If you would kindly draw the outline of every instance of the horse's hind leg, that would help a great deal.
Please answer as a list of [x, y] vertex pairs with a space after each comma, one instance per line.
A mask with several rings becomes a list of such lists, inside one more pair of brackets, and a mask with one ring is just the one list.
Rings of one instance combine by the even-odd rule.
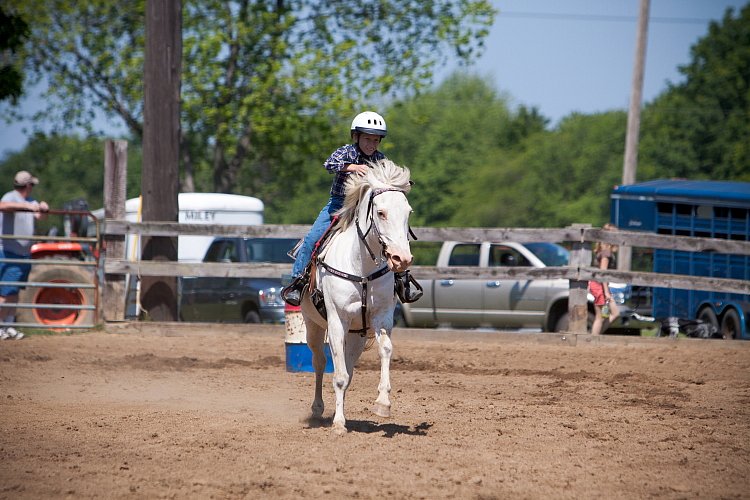
[[383, 417], [390, 417], [391, 401], [390, 403], [389, 394], [391, 390], [390, 379], [390, 363], [392, 355], [392, 344], [389, 332], [384, 329], [380, 329], [377, 335], [377, 340], [381, 364], [381, 372], [380, 381], [378, 387], [378, 396], [371, 410], [377, 415]]
[[307, 344], [312, 352], [312, 362], [315, 373], [315, 387], [314, 398], [311, 409], [313, 418], [321, 418], [324, 410], [324, 402], [322, 396], [322, 392], [323, 380], [326, 363], [326, 359], [324, 349], [325, 331], [322, 327], [310, 321], [306, 326], [307, 330]]

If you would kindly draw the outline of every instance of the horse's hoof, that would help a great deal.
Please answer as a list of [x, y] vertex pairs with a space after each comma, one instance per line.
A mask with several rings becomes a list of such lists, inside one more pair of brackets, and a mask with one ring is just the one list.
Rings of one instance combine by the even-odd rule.
[[381, 417], [387, 418], [391, 416], [390, 406], [387, 406], [380, 403], [375, 403], [371, 409], [373, 413]]
[[323, 412], [324, 412], [324, 408], [321, 404], [320, 406], [313, 405], [311, 408], [311, 417], [317, 419], [322, 418]]
[[334, 423], [333, 427], [332, 428], [333, 433], [338, 436], [342, 436], [346, 434], [347, 430], [345, 424], [338, 423]]

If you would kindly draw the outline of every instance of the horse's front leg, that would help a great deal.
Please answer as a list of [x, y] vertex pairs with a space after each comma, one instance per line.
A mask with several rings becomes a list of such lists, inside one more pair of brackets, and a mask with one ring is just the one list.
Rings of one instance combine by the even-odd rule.
[[380, 328], [376, 334], [381, 364], [381, 368], [380, 381], [378, 387], [378, 396], [372, 409], [375, 414], [382, 417], [390, 417], [391, 402], [389, 396], [391, 390], [390, 379], [390, 363], [392, 355], [392, 345], [390, 333], [384, 328]]
[[335, 396], [335, 412], [333, 420], [333, 431], [337, 434], [346, 434], [346, 422], [344, 411], [345, 394], [349, 384], [350, 378], [347, 368], [345, 348], [345, 336], [348, 329], [348, 324], [344, 325], [339, 317], [332, 313], [329, 308], [328, 317], [328, 339], [334, 366], [333, 381], [333, 385]]

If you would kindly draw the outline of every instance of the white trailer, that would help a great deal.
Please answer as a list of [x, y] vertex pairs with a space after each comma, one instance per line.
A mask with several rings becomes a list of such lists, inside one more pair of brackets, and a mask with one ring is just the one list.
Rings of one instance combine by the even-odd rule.
[[[262, 225], [264, 220], [264, 204], [260, 199], [242, 195], [218, 193], [179, 193], [178, 198], [178, 222], [195, 224], [230, 225]], [[178, 236], [178, 262], [201, 262], [209, 245], [214, 239], [210, 236]], [[127, 200], [126, 205], [126, 220], [133, 222], [141, 222], [142, 202], [140, 197]], [[140, 256], [140, 240], [136, 234], [126, 239], [126, 255], [129, 260], [138, 260]]]
[[[178, 222], [194, 224], [229, 225], [261, 225], [264, 221], [264, 203], [258, 198], [234, 194], [216, 193], [178, 193]], [[178, 262], [201, 262], [214, 237], [210, 236], [178, 236]], [[126, 300], [125, 313], [127, 318], [139, 317], [141, 311], [139, 301], [140, 289], [140, 281], [129, 275], [126, 279]], [[126, 221], [142, 222], [142, 201], [139, 197], [126, 200]], [[127, 235], [126, 240], [126, 259], [133, 261], [140, 260], [141, 250], [141, 241], [139, 235]], [[92, 213], [98, 218], [102, 218], [104, 214], [103, 208]]]

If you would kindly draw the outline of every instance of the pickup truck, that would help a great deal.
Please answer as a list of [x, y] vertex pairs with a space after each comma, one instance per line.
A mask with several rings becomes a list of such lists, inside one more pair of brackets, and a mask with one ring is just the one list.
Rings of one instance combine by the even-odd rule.
[[[184, 321], [240, 323], [284, 323], [284, 303], [280, 296], [281, 278], [235, 277], [184, 277], [179, 280], [179, 296], [180, 318]], [[243, 238], [217, 237], [209, 246], [202, 262], [241, 263], [263, 262], [270, 263], [290, 263], [294, 261], [286, 254], [298, 240], [290, 238]]]
[[[566, 279], [500, 279], [496, 280], [446, 277], [439, 280], [421, 280], [415, 275], [424, 289], [424, 295], [417, 301], [411, 304], [401, 304], [400, 320], [406, 327], [433, 327], [447, 325], [456, 327], [519, 328], [539, 328], [543, 331], [565, 331], [568, 326], [568, 303], [569, 285]], [[569, 253], [563, 246], [552, 243], [483, 242], [478, 243], [449, 241], [442, 244], [436, 266], [441, 267], [464, 266], [491, 267], [520, 266], [534, 267], [563, 266], [568, 265]]]

